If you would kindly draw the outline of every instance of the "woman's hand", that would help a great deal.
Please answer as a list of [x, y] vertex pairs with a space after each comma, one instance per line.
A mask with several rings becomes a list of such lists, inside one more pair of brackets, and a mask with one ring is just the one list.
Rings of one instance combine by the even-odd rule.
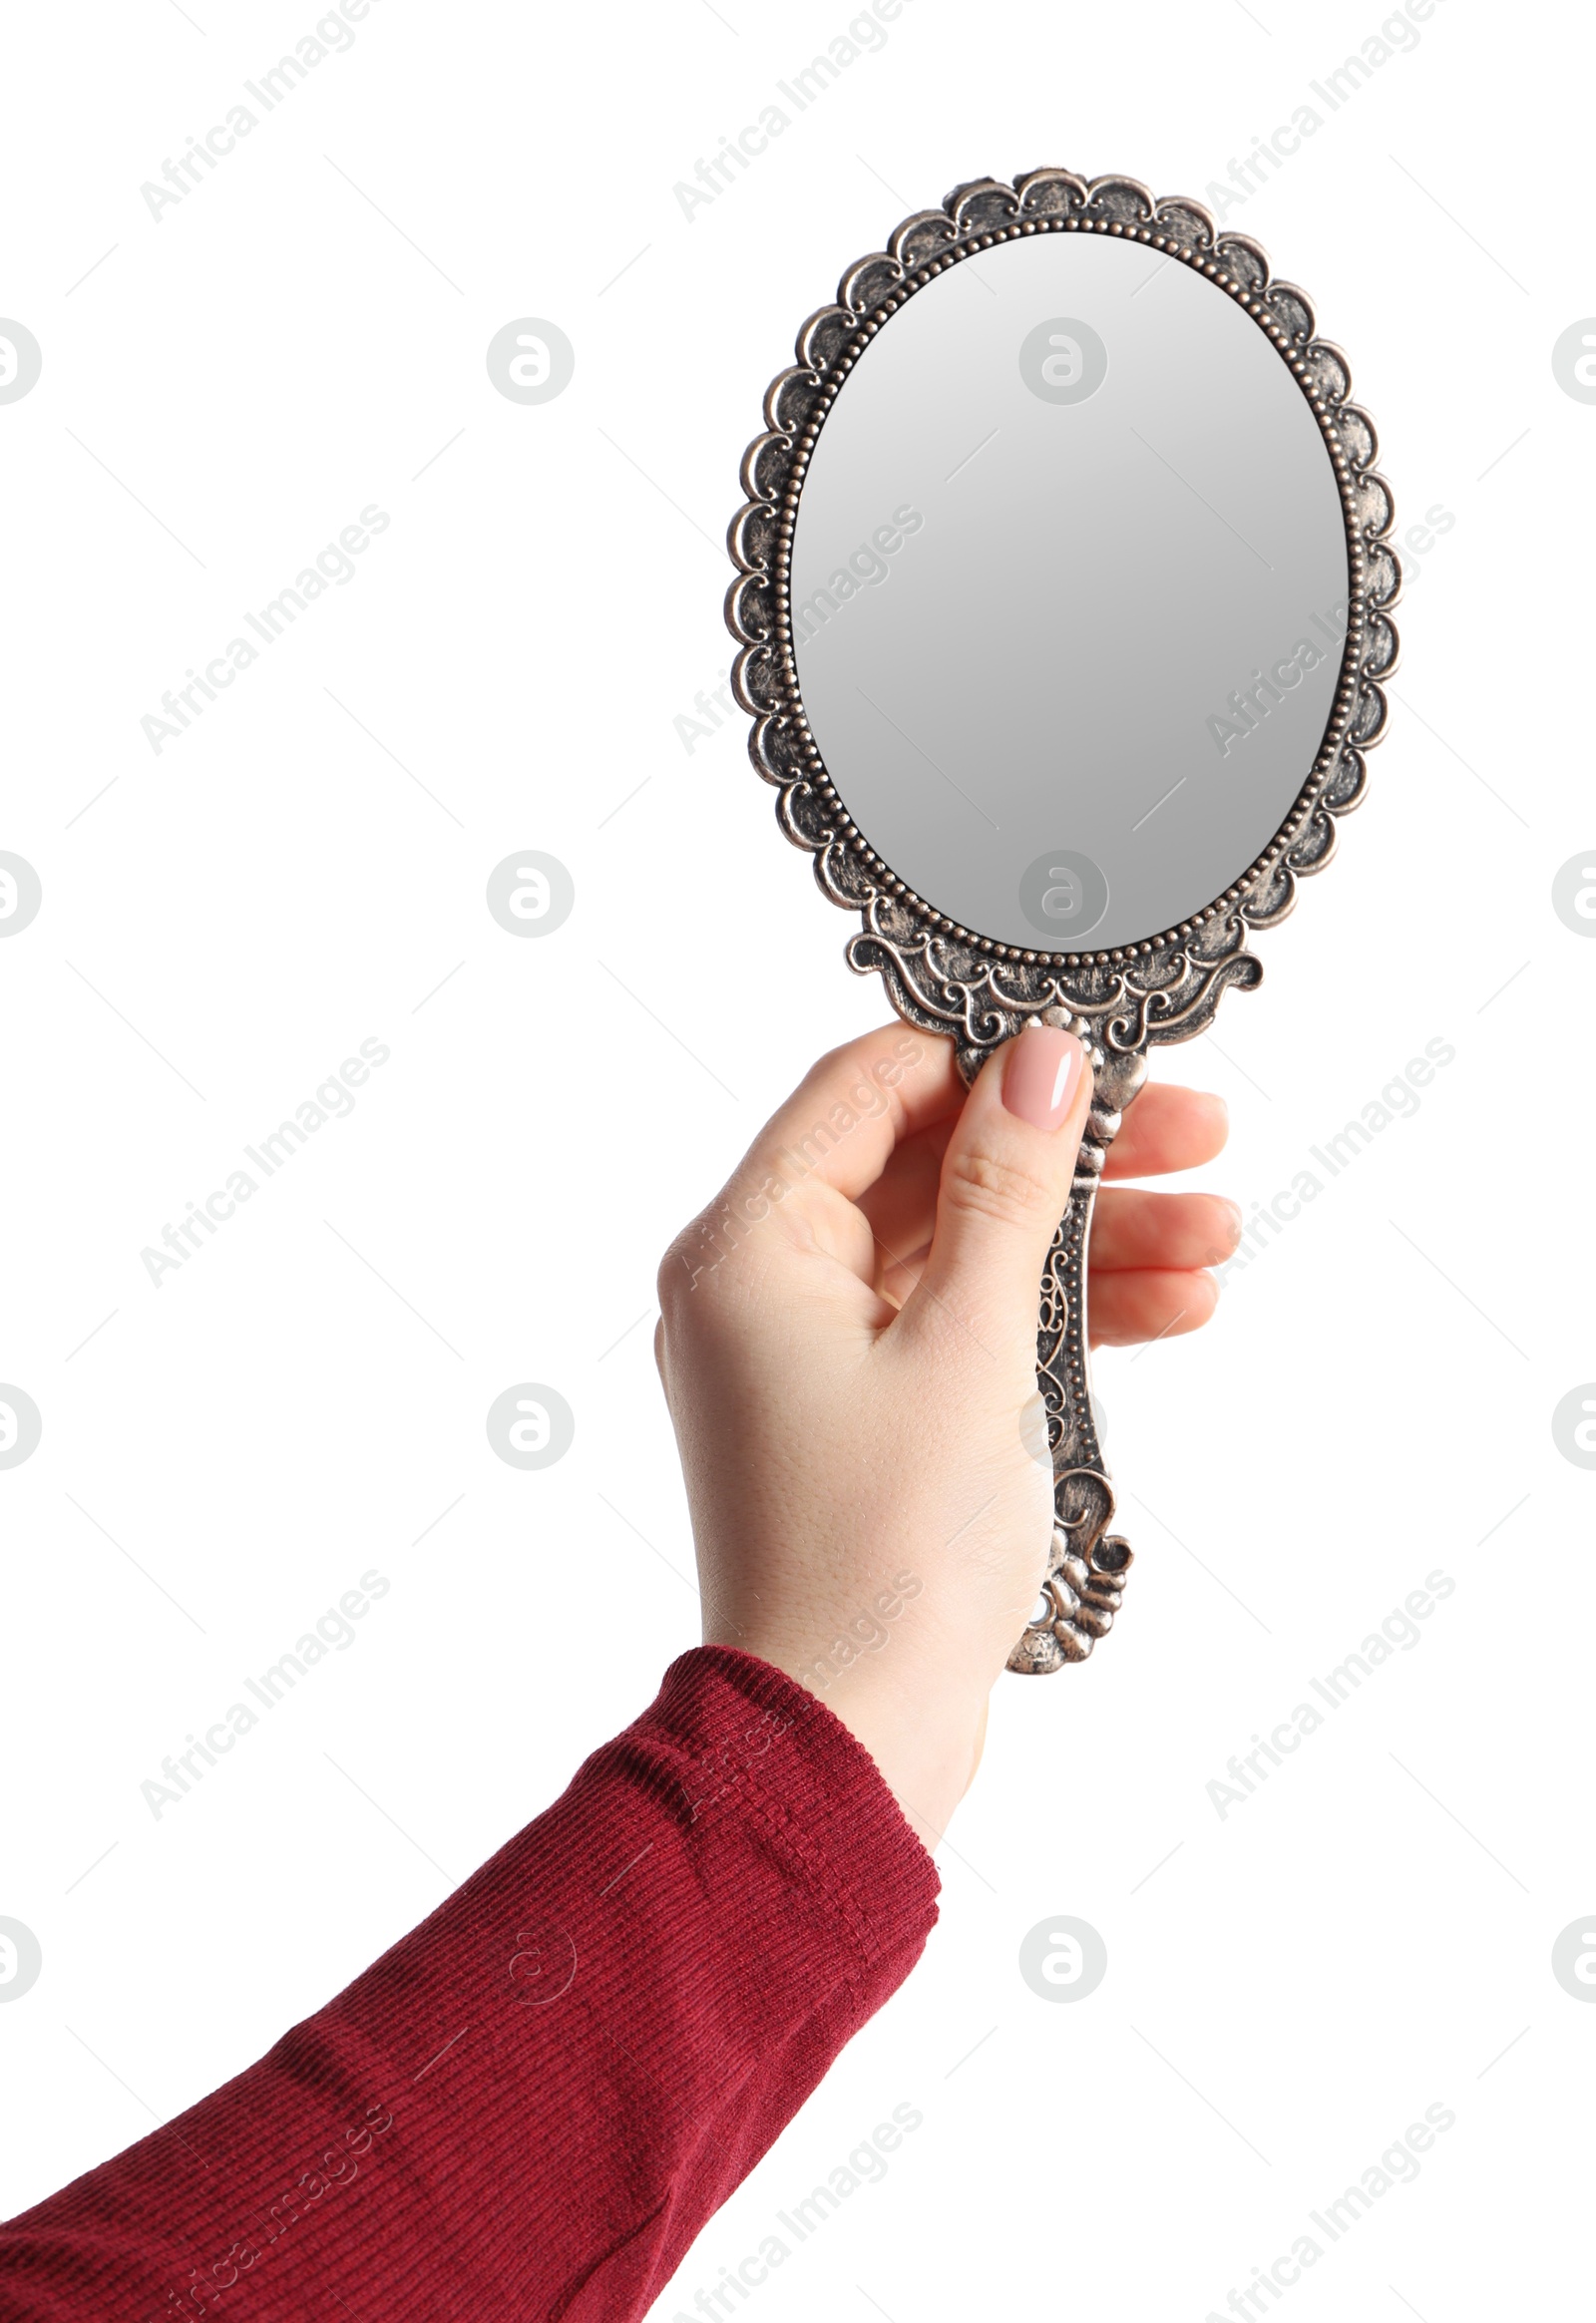
[[[701, 1578], [705, 1642], [737, 1646], [776, 1665], [821, 1696], [867, 1747], [927, 1844], [934, 1844], [979, 1763], [989, 1693], [1036, 1603], [1052, 1529], [1051, 1477], [1036, 1457], [1035, 1320], [1043, 1259], [1065, 1206], [1091, 1089], [1082, 1049], [1071, 1035], [1033, 1024], [990, 1059], [967, 1094], [947, 1042], [893, 1023], [823, 1057], [758, 1138], [720, 1197], [677, 1239], [660, 1268], [657, 1355], [683, 1463]], [[1089, 1252], [1089, 1321], [1094, 1342], [1121, 1345], [1196, 1329], [1213, 1313], [1219, 1290], [1206, 1271], [1235, 1250], [1241, 1213], [1218, 1197], [1108, 1188], [1099, 1196]], [[1149, 1083], [1128, 1111], [1104, 1173], [1111, 1180], [1194, 1167], [1220, 1151], [1228, 1124], [1219, 1098]]]

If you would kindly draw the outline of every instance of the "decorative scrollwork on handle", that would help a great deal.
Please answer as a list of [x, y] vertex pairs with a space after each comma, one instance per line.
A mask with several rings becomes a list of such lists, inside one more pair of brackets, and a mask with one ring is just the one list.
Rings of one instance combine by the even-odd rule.
[[1045, 1674], [1085, 1659], [1119, 1613], [1133, 1552], [1123, 1538], [1108, 1531], [1116, 1504], [1092, 1408], [1086, 1303], [1087, 1258], [1095, 1198], [1109, 1146], [1147, 1070], [1145, 1053], [1126, 1057], [1096, 1049], [1082, 1023], [1067, 1023], [1085, 1038], [1094, 1073], [1093, 1099], [1074, 1173], [1069, 1206], [1053, 1237], [1042, 1275], [1037, 1341], [1037, 1377], [1046, 1417], [1054, 1490], [1054, 1529], [1038, 1609], [1008, 1658], [1007, 1668], [1020, 1674]]

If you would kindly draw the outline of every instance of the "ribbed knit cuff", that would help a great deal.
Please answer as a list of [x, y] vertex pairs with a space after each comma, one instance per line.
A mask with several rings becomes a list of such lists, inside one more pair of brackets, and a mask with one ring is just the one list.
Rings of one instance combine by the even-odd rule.
[[703, 1787], [692, 1795], [696, 1813], [742, 1790], [746, 1809], [787, 1856], [795, 1875], [828, 1900], [864, 1963], [873, 1967], [908, 1940], [919, 1946], [936, 1921], [940, 1875], [870, 1753], [826, 1705], [774, 1666], [737, 1649], [708, 1645], [683, 1654], [667, 1669], [656, 1702], [644, 1718], [669, 1730], [691, 1753]]

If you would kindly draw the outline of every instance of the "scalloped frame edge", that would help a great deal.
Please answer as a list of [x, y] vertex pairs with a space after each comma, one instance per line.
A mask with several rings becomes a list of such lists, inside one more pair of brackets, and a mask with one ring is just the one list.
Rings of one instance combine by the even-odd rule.
[[[858, 973], [882, 972], [898, 1012], [925, 1029], [953, 1033], [968, 1077], [986, 1052], [1040, 1009], [1065, 1007], [1091, 1027], [1095, 1048], [1127, 1056], [1153, 1043], [1190, 1037], [1210, 1020], [1224, 988], [1258, 984], [1263, 965], [1246, 949], [1246, 932], [1276, 925], [1295, 907], [1298, 881], [1323, 869], [1335, 852], [1336, 821], [1360, 804], [1367, 781], [1366, 753], [1384, 737], [1388, 708], [1382, 681], [1396, 668], [1399, 641], [1389, 612], [1400, 597], [1400, 565], [1389, 541], [1395, 514], [1372, 419], [1352, 399], [1351, 367], [1339, 347], [1317, 335], [1315, 309], [1300, 287], [1272, 275], [1266, 252], [1250, 236], [1219, 233], [1208, 210], [1188, 197], [1157, 198], [1137, 181], [1037, 168], [1008, 183], [988, 178], [956, 187], [938, 210], [917, 210], [842, 274], [835, 302], [809, 315], [796, 334], [796, 363], [775, 375], [765, 396], [766, 429], [749, 444], [740, 469], [744, 500], [727, 529], [735, 575], [726, 597], [726, 622], [738, 644], [732, 690], [753, 721], [748, 744], [754, 769], [777, 788], [777, 819], [789, 840], [812, 853], [821, 892], [863, 919], [847, 955]], [[1347, 533], [1350, 595], [1342, 665], [1328, 726], [1308, 778], [1275, 836], [1244, 874], [1198, 914], [1148, 939], [1109, 951], [1059, 954], [1001, 945], [952, 921], [911, 890], [869, 846], [831, 784], [804, 712], [793, 656], [788, 582], [794, 516], [811, 449], [855, 360], [897, 308], [949, 266], [1025, 233], [1086, 230], [1138, 241], [1194, 268], [1242, 305], [1286, 361], [1321, 427], [1336, 475]]]

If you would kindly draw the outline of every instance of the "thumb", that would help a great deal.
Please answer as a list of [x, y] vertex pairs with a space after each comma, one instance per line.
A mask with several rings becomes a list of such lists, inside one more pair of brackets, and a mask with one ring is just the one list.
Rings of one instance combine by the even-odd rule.
[[1038, 1292], [1046, 1253], [1065, 1209], [1092, 1090], [1092, 1073], [1081, 1043], [1073, 1034], [1033, 1022], [988, 1059], [971, 1090], [943, 1159], [935, 1230], [927, 1265], [901, 1320], [918, 1329], [939, 1329], [951, 1320], [997, 1355], [1023, 1350], [1027, 1376], [1033, 1364]]

